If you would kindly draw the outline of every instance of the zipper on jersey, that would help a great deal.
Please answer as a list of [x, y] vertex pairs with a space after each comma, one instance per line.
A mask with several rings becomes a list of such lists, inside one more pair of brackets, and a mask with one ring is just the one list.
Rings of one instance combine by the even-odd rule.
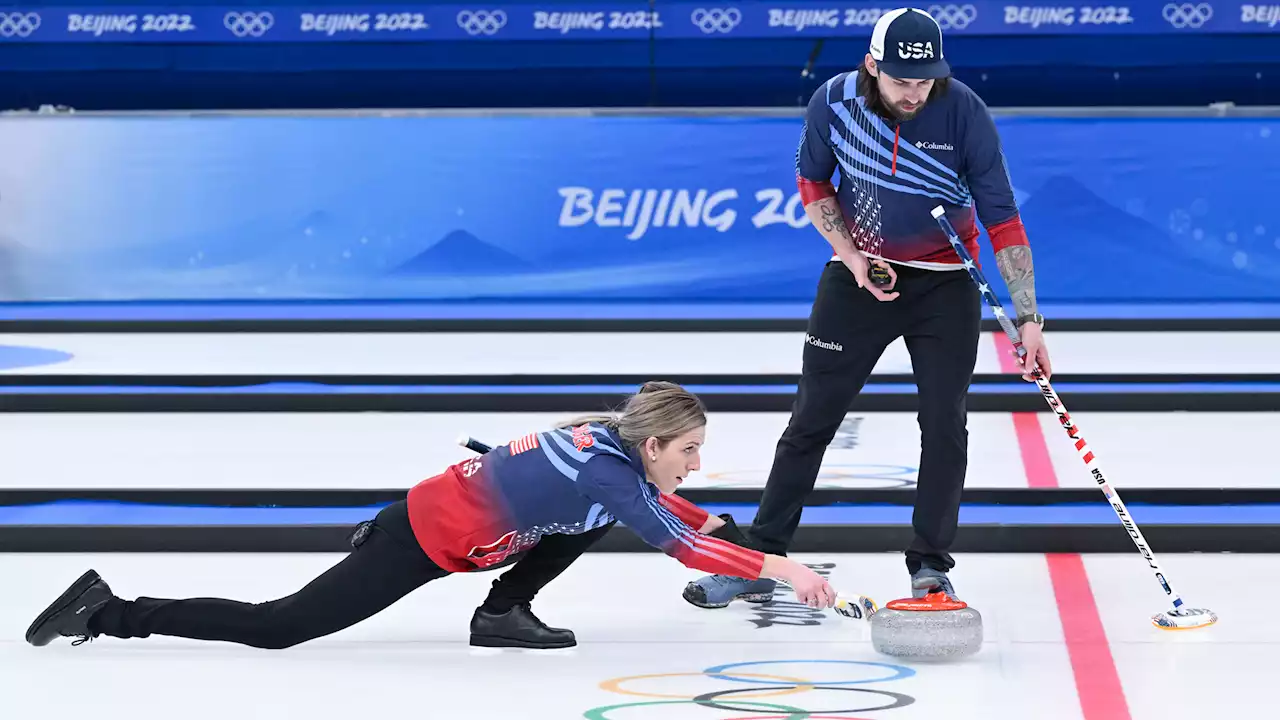
[[896, 164], [898, 153], [898, 149], [900, 134], [900, 125], [895, 125], [895, 139], [891, 174], [896, 176]]

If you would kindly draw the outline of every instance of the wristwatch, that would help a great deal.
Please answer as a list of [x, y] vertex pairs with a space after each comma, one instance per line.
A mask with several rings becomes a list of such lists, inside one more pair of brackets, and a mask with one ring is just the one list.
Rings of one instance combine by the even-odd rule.
[[1020, 316], [1015, 320], [1015, 325], [1018, 329], [1028, 322], [1035, 322], [1038, 326], [1043, 327], [1045, 320], [1044, 316], [1038, 312], [1027, 315]]

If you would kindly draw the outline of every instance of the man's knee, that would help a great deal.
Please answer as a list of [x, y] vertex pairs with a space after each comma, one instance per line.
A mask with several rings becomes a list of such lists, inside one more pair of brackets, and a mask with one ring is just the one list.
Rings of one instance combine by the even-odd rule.
[[971, 383], [968, 375], [931, 378], [924, 382], [918, 382], [918, 415], [924, 419], [936, 419], [946, 421], [954, 421], [958, 418], [962, 423], [967, 413], [967, 400]]
[[917, 413], [917, 420], [923, 442], [952, 442], [962, 446], [966, 444], [968, 436], [967, 425], [967, 409], [965, 405], [965, 398], [962, 396], [956, 400], [942, 404], [922, 402]]
[[780, 439], [779, 446], [802, 452], [824, 449], [833, 441], [848, 412], [848, 408], [840, 408], [838, 412], [834, 411], [820, 412], [805, 412], [803, 408], [799, 408], [792, 415]]

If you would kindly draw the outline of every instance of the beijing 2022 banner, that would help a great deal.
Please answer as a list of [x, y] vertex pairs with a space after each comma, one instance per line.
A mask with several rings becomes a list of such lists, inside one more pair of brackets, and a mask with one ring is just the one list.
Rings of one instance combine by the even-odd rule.
[[[866, 37], [880, 16], [897, 5], [876, 0], [815, 1], [799, 0], [757, 0], [700, 2], [684, 0], [614, 0], [610, 2], [540, 2], [532, 0], [462, 4], [354, 3], [349, 7], [308, 3], [272, 4], [185, 5], [179, 2], [131, 6], [127, 2], [86, 6], [27, 3], [0, 8], [0, 43], [47, 43], [156, 42], [167, 43], [516, 41], [537, 40], [700, 39], [816, 37]], [[1012, 3], [993, 0], [921, 4], [948, 33], [980, 35], [1280, 33], [1280, 4], [1224, 1], [1164, 2], [1157, 0], [1092, 3]]]
[[[9, 301], [283, 299], [553, 299], [669, 301], [808, 300], [831, 249], [808, 222], [796, 191], [793, 164], [800, 127], [799, 117], [551, 116], [441, 116], [378, 117], [64, 117], [12, 116], [0, 123], [0, 299]], [[1273, 207], [1280, 178], [1280, 121], [1261, 119], [1084, 119], [997, 117], [1009, 168], [1033, 249], [1040, 298], [1046, 302], [1280, 298], [1280, 220]], [[982, 261], [995, 268], [984, 236]]]

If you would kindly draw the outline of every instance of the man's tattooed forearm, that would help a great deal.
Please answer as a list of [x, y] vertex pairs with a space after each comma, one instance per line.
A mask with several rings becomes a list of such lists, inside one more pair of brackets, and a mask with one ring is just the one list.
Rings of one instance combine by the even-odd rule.
[[852, 243], [853, 239], [852, 234], [845, 221], [842, 210], [838, 204], [833, 202], [820, 204], [819, 209], [821, 216], [821, 228], [827, 232], [835, 231], [842, 237], [848, 240]]
[[1008, 288], [1015, 310], [1015, 316], [1034, 314], [1037, 306], [1035, 293], [1034, 272], [1030, 247], [1023, 245], [1017, 245], [1005, 248], [995, 253], [997, 266]]

